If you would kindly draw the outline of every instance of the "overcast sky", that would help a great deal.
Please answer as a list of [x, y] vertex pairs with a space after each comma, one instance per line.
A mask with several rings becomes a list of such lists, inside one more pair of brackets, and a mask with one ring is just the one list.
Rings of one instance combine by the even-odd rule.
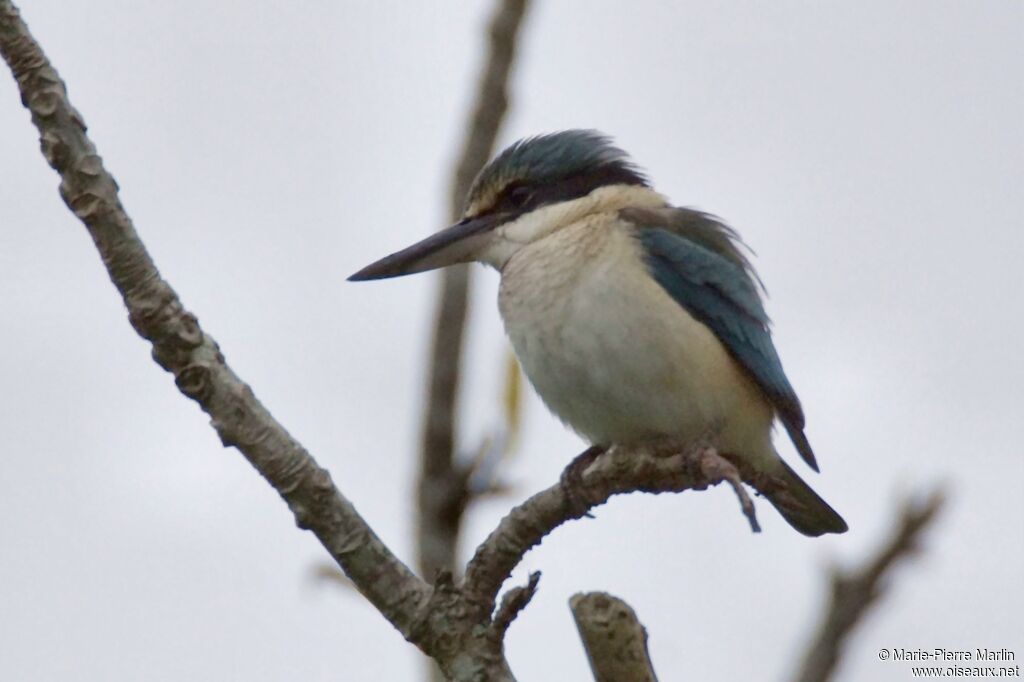
[[[1024, 251], [1024, 4], [1018, 1], [631, 3], [576, 0], [538, 3], [527, 19], [503, 144], [528, 134], [573, 127], [594, 127], [613, 135], [673, 201], [717, 213], [743, 233], [768, 288], [777, 348], [803, 401], [822, 475], [807, 471], [786, 441], [779, 448], [851, 525], [849, 534], [812, 540], [796, 534], [761, 500], [762, 535], [751, 535], [729, 491], [620, 498], [554, 533], [520, 568], [544, 571], [539, 594], [509, 632], [508, 655], [521, 680], [590, 679], [566, 601], [575, 590], [603, 589], [629, 600], [649, 629], [652, 656], [664, 680], [785, 680], [818, 616], [830, 562], [854, 562], [883, 539], [900, 496], [946, 482], [954, 500], [918, 560], [897, 571], [894, 591], [852, 640], [839, 680], [908, 680], [909, 664], [877, 660], [879, 648], [1007, 648], [1024, 658], [1023, 331], [1019, 264]], [[355, 285], [344, 276], [442, 225], [449, 170], [476, 78], [490, 2], [210, 2], [21, 0], [23, 15], [66, 82], [146, 244], [164, 274], [267, 406], [312, 452], [390, 546], [411, 562], [412, 502], [427, 339], [437, 275]], [[64, 207], [11, 78], [0, 78], [0, 457], [0, 678], [7, 680], [412, 680], [422, 659], [361, 597], [310, 577], [326, 554], [236, 451], [223, 449], [196, 405], [182, 397], [132, 329], [85, 230]], [[496, 274], [476, 268], [460, 441], [469, 449], [497, 423], [504, 339], [495, 304]], [[520, 451], [506, 472], [515, 494], [473, 507], [464, 545], [475, 546], [513, 502], [551, 483], [582, 444], [529, 394]]]

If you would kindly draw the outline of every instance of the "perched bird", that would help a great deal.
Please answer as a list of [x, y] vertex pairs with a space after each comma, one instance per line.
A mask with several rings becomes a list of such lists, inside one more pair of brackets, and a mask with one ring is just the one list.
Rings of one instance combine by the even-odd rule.
[[462, 221], [364, 268], [349, 278], [355, 281], [395, 277], [475, 260], [500, 271], [499, 309], [519, 362], [550, 411], [596, 446], [627, 445], [666, 438], [688, 443], [710, 435], [712, 446], [735, 462], [744, 480], [764, 494], [795, 529], [810, 536], [847, 531], [847, 523], [779, 457], [772, 443], [772, 422], [778, 418], [804, 460], [817, 472], [816, 458], [804, 433], [804, 414], [772, 342], [758, 278], [742, 249], [737, 233], [707, 213], [672, 206], [622, 150], [597, 131], [571, 130], [522, 139], [503, 151], [482, 170], [469, 191]]

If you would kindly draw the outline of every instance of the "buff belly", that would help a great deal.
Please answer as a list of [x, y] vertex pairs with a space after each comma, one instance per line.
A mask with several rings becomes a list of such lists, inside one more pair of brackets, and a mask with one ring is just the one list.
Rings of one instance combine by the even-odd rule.
[[648, 274], [630, 229], [610, 216], [595, 216], [524, 247], [503, 267], [499, 305], [506, 329], [524, 371], [544, 402], [558, 417], [593, 444], [626, 444], [668, 436], [686, 442], [706, 437], [724, 451], [753, 459], [776, 458], [771, 443], [772, 409], [711, 331], [679, 305]]

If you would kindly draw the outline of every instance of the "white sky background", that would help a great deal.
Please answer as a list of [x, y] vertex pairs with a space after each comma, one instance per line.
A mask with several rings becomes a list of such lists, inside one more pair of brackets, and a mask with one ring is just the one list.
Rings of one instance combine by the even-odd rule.
[[[603, 588], [629, 600], [651, 632], [652, 656], [664, 680], [785, 680], [819, 612], [829, 562], [861, 559], [886, 533], [900, 495], [946, 480], [954, 498], [921, 560], [898, 571], [895, 591], [852, 641], [840, 680], [910, 680], [909, 664], [877, 661], [878, 648], [1009, 648], [1024, 658], [1024, 505], [1021, 501], [1024, 376], [1021, 278], [1024, 159], [1024, 3], [1005, 1], [637, 3], [538, 2], [526, 25], [504, 144], [525, 134], [588, 126], [612, 133], [674, 201], [718, 213], [742, 232], [770, 291], [777, 346], [804, 403], [823, 474], [809, 473], [785, 443], [783, 453], [851, 523], [848, 535], [811, 540], [795, 534], [763, 500], [758, 506], [765, 533], [752, 537], [729, 491], [621, 498], [553, 534], [521, 567], [543, 571], [540, 593], [510, 631], [508, 654], [521, 680], [590, 679], [566, 603], [573, 591]], [[66, 81], [134, 221], [161, 270], [264, 403], [317, 457], [389, 545], [410, 562], [414, 468], [436, 274], [360, 286], [343, 281], [353, 270], [440, 227], [451, 163], [476, 78], [490, 3], [194, 3], [21, 0], [23, 15]], [[223, 449], [198, 407], [181, 396], [133, 331], [85, 230], [63, 205], [11, 78], [0, 76], [0, 457], [0, 678], [7, 680], [416, 680], [421, 658], [363, 599], [310, 577], [326, 554], [236, 451]], [[475, 546], [512, 502], [550, 483], [582, 445], [530, 393], [521, 451], [507, 471], [516, 495], [473, 508], [465, 545]], [[477, 268], [461, 439], [468, 448], [496, 423], [504, 339], [494, 300], [497, 276]]]

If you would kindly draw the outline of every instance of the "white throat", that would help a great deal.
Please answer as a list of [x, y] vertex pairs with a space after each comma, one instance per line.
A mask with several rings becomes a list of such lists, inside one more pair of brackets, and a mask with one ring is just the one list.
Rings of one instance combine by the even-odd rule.
[[477, 259], [494, 267], [500, 271], [512, 256], [522, 248], [586, 217], [597, 214], [615, 212], [628, 207], [653, 208], [666, 206], [668, 202], [664, 196], [650, 188], [637, 185], [618, 184], [598, 188], [586, 196], [541, 207], [495, 229], [492, 239], [480, 253]]

